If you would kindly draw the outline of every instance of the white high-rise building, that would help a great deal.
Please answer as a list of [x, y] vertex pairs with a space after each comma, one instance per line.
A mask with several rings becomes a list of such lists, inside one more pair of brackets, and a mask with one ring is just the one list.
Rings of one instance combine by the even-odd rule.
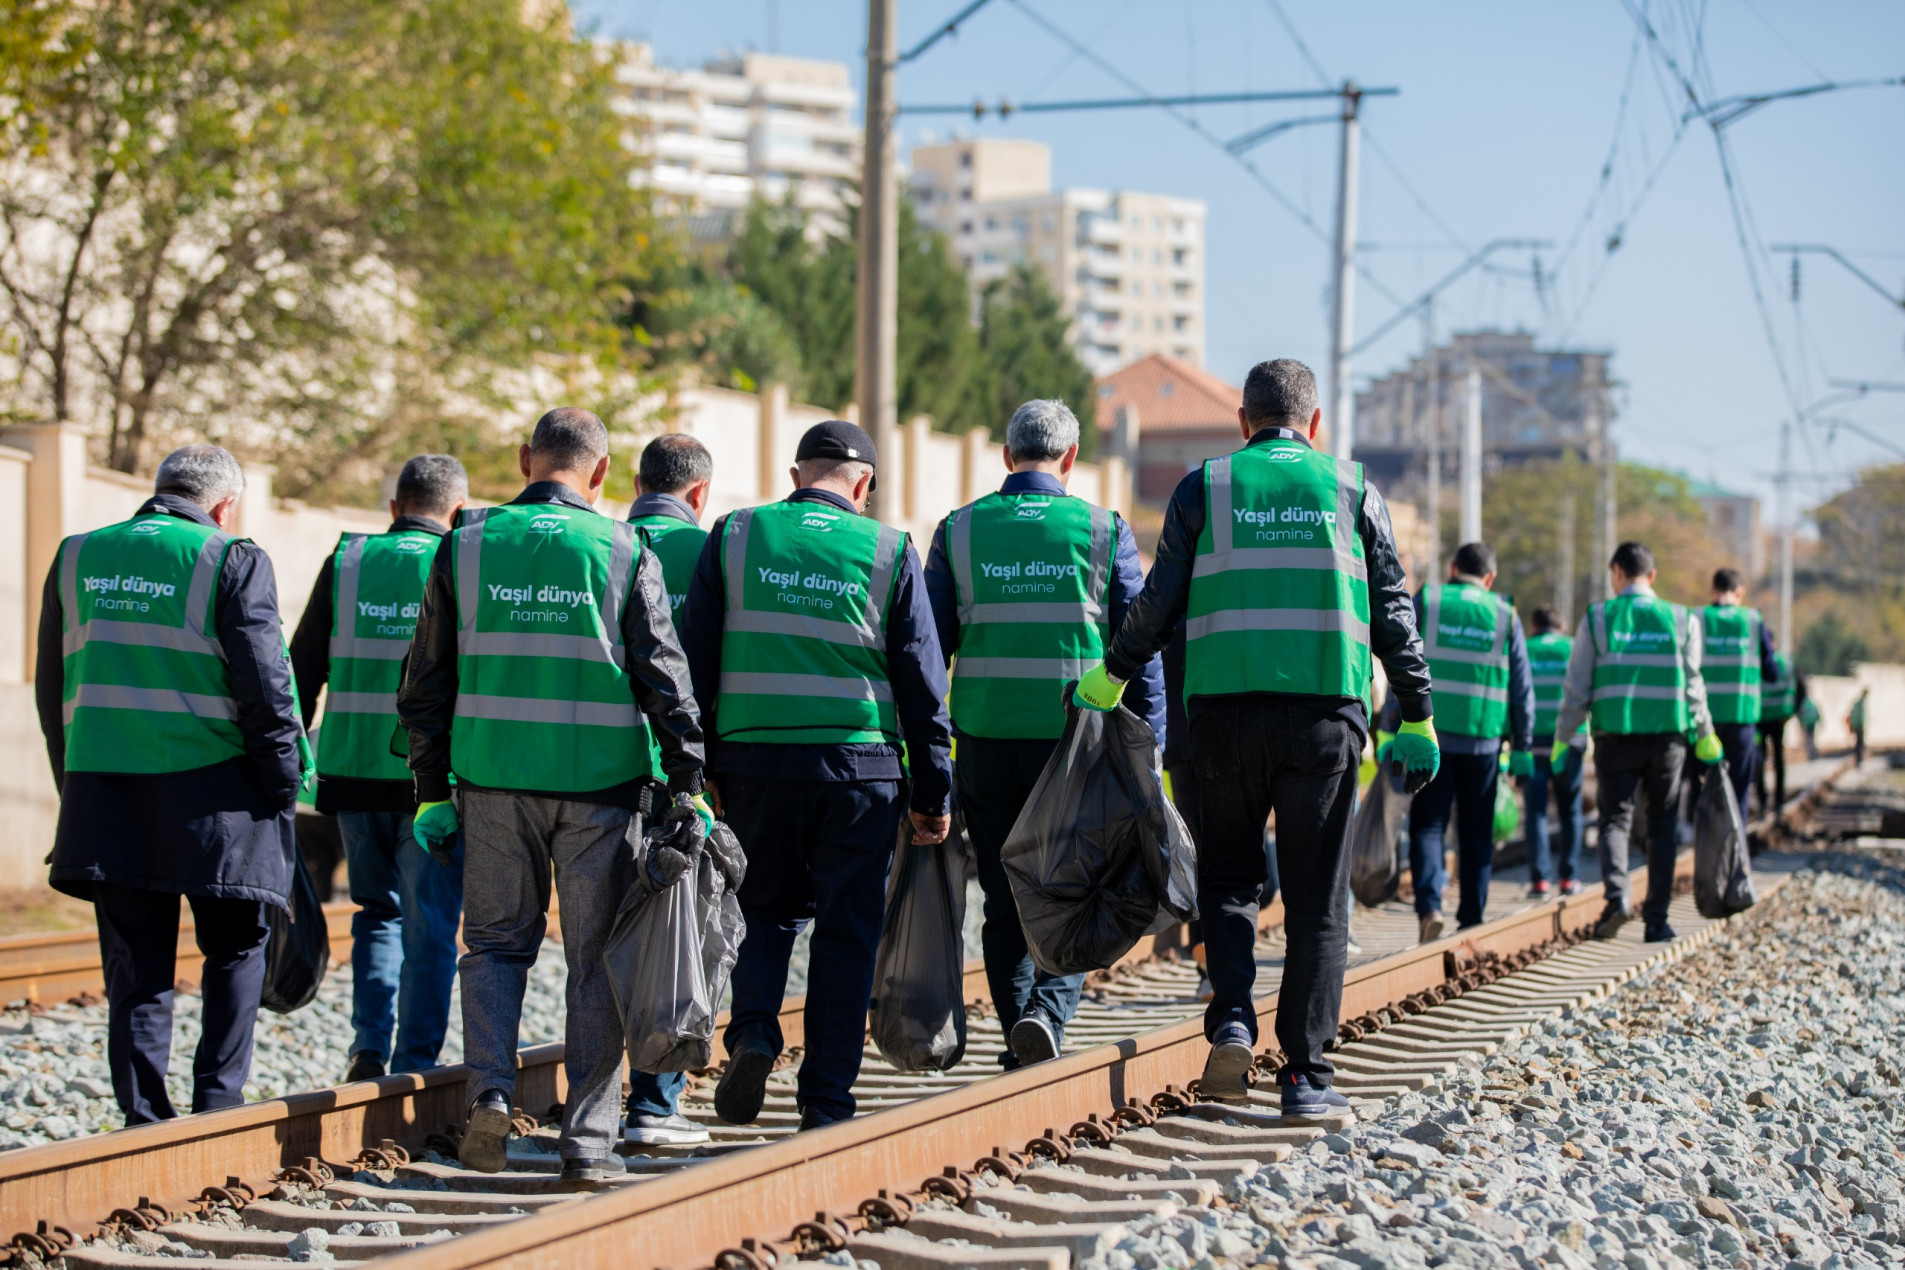
[[845, 64], [754, 53], [711, 62], [697, 71], [656, 66], [652, 45], [630, 41], [616, 45], [619, 108], [643, 126], [628, 142], [649, 161], [631, 175], [687, 212], [731, 212], [745, 207], [755, 196], [777, 203], [788, 200], [813, 216], [817, 231], [845, 227], [843, 194], [860, 175], [861, 128], [853, 119], [856, 97]]
[[1204, 202], [1158, 194], [1078, 188], [1052, 191], [1050, 149], [1037, 142], [987, 138], [920, 146], [912, 151], [911, 191], [923, 221], [945, 234], [977, 290], [1022, 262], [1041, 268], [1072, 320], [1073, 340], [1085, 364], [1099, 376], [1153, 353], [1200, 365], [1204, 355]]

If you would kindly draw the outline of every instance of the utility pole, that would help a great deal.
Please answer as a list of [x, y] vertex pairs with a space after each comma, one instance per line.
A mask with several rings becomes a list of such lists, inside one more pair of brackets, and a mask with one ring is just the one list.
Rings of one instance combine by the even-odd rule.
[[1332, 407], [1328, 418], [1333, 452], [1339, 459], [1351, 459], [1354, 445], [1353, 393], [1350, 378], [1350, 350], [1353, 343], [1354, 273], [1360, 128], [1358, 114], [1362, 94], [1353, 81], [1345, 81], [1341, 93], [1341, 142], [1335, 243], [1330, 386]]
[[1576, 499], [1573, 491], [1562, 495], [1559, 508], [1554, 605], [1556, 617], [1562, 631], [1569, 634], [1572, 630], [1572, 602], [1574, 594], [1575, 564], [1574, 560]]
[[1600, 419], [1601, 481], [1599, 517], [1600, 557], [1596, 571], [1596, 594], [1604, 600], [1612, 597], [1607, 569], [1618, 541], [1616, 493], [1617, 455], [1611, 432], [1611, 417]]
[[1781, 424], [1779, 473], [1776, 482], [1776, 511], [1779, 539], [1779, 611], [1778, 644], [1780, 651], [1790, 659], [1795, 654], [1792, 642], [1793, 566], [1793, 529], [1790, 513], [1790, 451], [1792, 424], [1788, 422]]
[[1482, 443], [1481, 378], [1479, 370], [1471, 363], [1467, 372], [1465, 417], [1460, 442], [1460, 538], [1463, 543], [1482, 541]]
[[[856, 372], [859, 421], [872, 437], [880, 460], [889, 467], [889, 478], [897, 476], [898, 441], [896, 368], [898, 255], [894, 80], [896, 60], [895, 0], [868, 0], [867, 65], [856, 306]], [[899, 480], [889, 479], [870, 497], [868, 514], [891, 523], [906, 515]]]
[[1425, 343], [1429, 366], [1429, 397], [1430, 405], [1427, 435], [1427, 459], [1425, 515], [1430, 531], [1430, 558], [1424, 580], [1428, 582], [1438, 579], [1441, 573], [1440, 502], [1442, 467], [1441, 439], [1442, 433], [1442, 396], [1441, 355], [1435, 346], [1433, 304], [1433, 299], [1425, 306]]

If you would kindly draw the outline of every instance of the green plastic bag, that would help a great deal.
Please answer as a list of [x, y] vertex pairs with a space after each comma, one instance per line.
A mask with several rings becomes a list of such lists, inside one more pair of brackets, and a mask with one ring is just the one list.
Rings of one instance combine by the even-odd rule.
[[1520, 833], [1522, 826], [1522, 801], [1516, 781], [1504, 774], [1498, 778], [1492, 826], [1492, 838], [1496, 845], [1508, 841]]

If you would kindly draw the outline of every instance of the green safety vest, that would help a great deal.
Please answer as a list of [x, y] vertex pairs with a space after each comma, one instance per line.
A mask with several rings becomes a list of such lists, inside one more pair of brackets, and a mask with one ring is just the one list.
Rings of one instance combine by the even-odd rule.
[[1076, 497], [1043, 493], [994, 493], [954, 512], [947, 520], [946, 543], [956, 591], [960, 639], [951, 685], [950, 706], [953, 722], [963, 733], [980, 737], [1054, 739], [1063, 734], [1066, 718], [1062, 687], [1102, 659], [1110, 638], [1108, 594], [1116, 531], [1114, 514]]
[[733, 512], [725, 521], [722, 555], [725, 609], [715, 727], [722, 738], [760, 743], [813, 744], [898, 742], [899, 732], [886, 652], [886, 625], [906, 534], [822, 501], [788, 501]]
[[648, 546], [661, 563], [672, 618], [678, 623], [681, 609], [708, 533], [697, 525], [666, 514], [652, 514], [633, 518], [630, 522], [648, 533]]
[[1548, 632], [1528, 638], [1527, 645], [1536, 703], [1534, 730], [1537, 753], [1553, 738], [1564, 693], [1566, 675], [1573, 648], [1573, 637], [1559, 632]]
[[391, 740], [396, 723], [396, 696], [420, 609], [428, 573], [439, 544], [438, 536], [422, 530], [389, 531], [377, 535], [344, 534], [333, 556], [333, 623], [329, 646], [329, 676], [322, 727], [318, 730], [317, 769], [323, 777], [407, 781], [412, 778], [406, 760], [391, 753]]
[[1512, 610], [1507, 601], [1473, 584], [1453, 582], [1426, 587], [1423, 593], [1425, 654], [1431, 671], [1438, 732], [1485, 738], [1500, 738], [1507, 728], [1509, 671], [1507, 646]]
[[214, 623], [217, 582], [234, 535], [181, 517], [158, 512], [64, 540], [57, 563], [62, 609], [65, 765], [67, 771], [151, 774], [193, 770], [244, 754], [229, 669]]
[[1760, 628], [1763, 620], [1757, 610], [1733, 605], [1708, 605], [1700, 611], [1703, 641], [1702, 668], [1711, 715], [1716, 724], [1758, 723], [1761, 712]]
[[1622, 734], [1685, 733], [1690, 725], [1682, 651], [1688, 636], [1688, 610], [1647, 594], [1630, 594], [1591, 605], [1588, 624], [1596, 653], [1590, 714], [1595, 731]]
[[1364, 486], [1362, 465], [1321, 454], [1302, 442], [1279, 439], [1252, 445], [1204, 465], [1207, 516], [1197, 542], [1186, 619], [1186, 697], [1266, 692], [1361, 698], [1371, 682], [1367, 567], [1358, 527]]
[[641, 549], [638, 527], [562, 503], [536, 503], [464, 511], [453, 552], [458, 628], [458, 687], [452, 731], [452, 767], [459, 779], [479, 786], [557, 794], [599, 791], [654, 774], [649, 726], [637, 709], [621, 627]]
[[1790, 664], [1785, 654], [1775, 653], [1774, 658], [1777, 677], [1762, 687], [1760, 705], [1760, 721], [1764, 723], [1782, 723], [1794, 716], [1796, 699], [1796, 681]]

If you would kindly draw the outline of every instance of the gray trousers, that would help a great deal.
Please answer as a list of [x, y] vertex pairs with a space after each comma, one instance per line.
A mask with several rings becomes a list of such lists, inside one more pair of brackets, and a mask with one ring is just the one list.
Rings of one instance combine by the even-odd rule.
[[1649, 890], [1641, 910], [1647, 922], [1664, 922], [1668, 916], [1675, 860], [1680, 786], [1688, 746], [1680, 734], [1594, 734], [1599, 814], [1598, 849], [1607, 905], [1632, 910], [1629, 871], [1631, 837], [1637, 801], [1644, 808]]
[[544, 939], [552, 873], [561, 908], [563, 952], [567, 961], [565, 1063], [568, 1085], [560, 1148], [563, 1158], [598, 1158], [610, 1155], [620, 1136], [623, 1033], [602, 954], [631, 873], [632, 853], [624, 837], [632, 816], [626, 808], [546, 797], [464, 789], [457, 797], [465, 841], [463, 936], [468, 949], [460, 961], [466, 1063], [472, 1070], [468, 1091], [471, 1099], [496, 1089], [513, 1098], [521, 1011], [528, 975]]

